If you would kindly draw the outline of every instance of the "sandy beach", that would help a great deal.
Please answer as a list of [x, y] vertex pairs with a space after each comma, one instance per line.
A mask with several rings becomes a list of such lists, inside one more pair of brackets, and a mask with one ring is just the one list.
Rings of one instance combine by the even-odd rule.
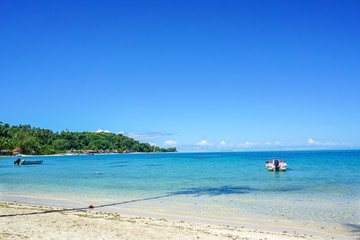
[[308, 235], [302, 235], [297, 233], [264, 231], [260, 229], [252, 229], [188, 222], [136, 216], [132, 216], [115, 213], [100, 212], [93, 209], [69, 209], [30, 205], [12, 202], [0, 202], [0, 239], [183, 239], [262, 239], [284, 240], [297, 239], [332, 239]]

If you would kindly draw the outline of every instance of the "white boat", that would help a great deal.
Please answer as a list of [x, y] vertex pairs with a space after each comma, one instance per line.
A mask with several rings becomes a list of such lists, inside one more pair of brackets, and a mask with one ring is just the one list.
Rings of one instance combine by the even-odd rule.
[[42, 160], [26, 160], [22, 159], [22, 161], [20, 158], [18, 159], [15, 161], [14, 160], [14, 165], [29, 165], [36, 164], [40, 164], [44, 161]]
[[280, 161], [276, 158], [275, 158], [271, 161], [266, 161], [266, 167], [267, 167], [269, 171], [286, 171], [286, 166], [288, 165], [284, 162], [286, 161]]

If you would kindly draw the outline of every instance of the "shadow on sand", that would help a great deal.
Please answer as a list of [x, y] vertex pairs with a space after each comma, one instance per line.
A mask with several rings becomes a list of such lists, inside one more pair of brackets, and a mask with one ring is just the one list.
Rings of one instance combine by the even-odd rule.
[[[236, 194], [244, 194], [256, 191], [293, 191], [300, 190], [297, 188], [288, 188], [266, 189], [258, 189], [247, 187], [225, 186], [220, 187], [211, 187], [189, 188], [183, 188], [178, 191], [172, 192], [168, 192], [170, 193], [164, 195], [146, 198], [143, 198], [126, 201], [114, 203], [99, 205], [94, 205], [94, 208], [99, 208], [132, 203], [137, 202], [153, 200], [158, 199], [165, 198], [178, 195], [191, 195], [195, 197], [207, 195], [212, 197], [214, 196]], [[73, 208], [58, 210], [51, 210], [47, 211], [18, 214], [0, 215], [0, 217], [5, 217], [20, 216], [31, 215], [44, 214], [58, 212], [63, 212], [77, 210], [86, 210], [90, 207], [82, 207], [80, 208]]]

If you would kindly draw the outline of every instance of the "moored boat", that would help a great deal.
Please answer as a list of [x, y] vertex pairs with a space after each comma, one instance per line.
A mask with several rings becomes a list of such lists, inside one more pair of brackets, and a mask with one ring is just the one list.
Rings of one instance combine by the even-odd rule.
[[284, 162], [286, 161], [280, 161], [276, 158], [274, 158], [273, 161], [266, 161], [266, 167], [267, 167], [269, 171], [286, 171], [286, 166], [288, 165]]
[[22, 161], [20, 158], [18, 159], [15, 161], [14, 160], [14, 165], [29, 165], [36, 164], [40, 164], [44, 161], [42, 160], [26, 160], [22, 159]]

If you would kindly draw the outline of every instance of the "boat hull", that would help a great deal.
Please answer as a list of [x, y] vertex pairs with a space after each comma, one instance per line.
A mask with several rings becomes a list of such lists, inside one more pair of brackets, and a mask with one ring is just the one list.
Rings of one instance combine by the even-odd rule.
[[25, 162], [21, 165], [29, 165], [36, 164], [40, 164], [44, 161], [40, 160], [33, 160], [31, 161], [23, 161]]
[[44, 161], [42, 160], [18, 160], [13, 163], [16, 165], [27, 165], [40, 164]]

